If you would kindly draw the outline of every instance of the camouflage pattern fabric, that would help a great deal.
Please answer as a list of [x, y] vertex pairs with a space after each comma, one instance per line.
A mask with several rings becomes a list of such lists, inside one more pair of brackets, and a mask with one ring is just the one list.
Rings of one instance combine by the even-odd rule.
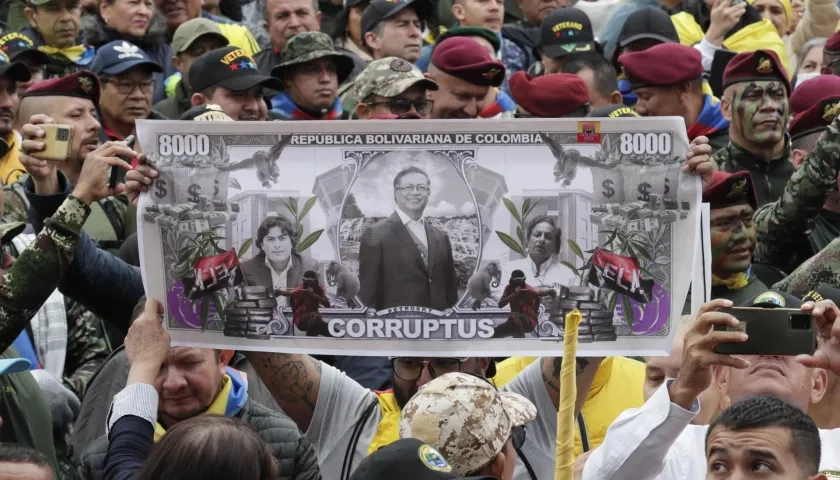
[[68, 327], [67, 352], [65, 364], [64, 384], [75, 393], [79, 399], [83, 399], [92, 376], [113, 350], [108, 339], [103, 321], [74, 300], [65, 297], [65, 305]]
[[826, 247], [815, 255], [804, 262], [786, 278], [773, 285], [773, 289], [781, 290], [801, 298], [810, 291], [824, 285], [835, 286], [840, 285], [840, 238], [836, 238]]
[[372, 95], [389, 98], [396, 97], [415, 85], [421, 84], [425, 89], [435, 90], [439, 88], [436, 82], [426, 78], [418, 68], [407, 61], [396, 57], [387, 57], [370, 62], [354, 81], [355, 98], [363, 100]]
[[465, 373], [449, 373], [436, 378], [419, 389], [402, 411], [399, 426], [400, 438], [416, 438], [439, 450], [459, 475], [466, 475], [479, 469], [495, 457], [510, 437], [512, 427], [525, 425], [535, 419], [537, 412], [533, 403], [519, 394], [498, 391], [488, 380]]
[[[800, 167], [795, 171], [787, 182], [780, 198], [774, 202], [759, 207], [754, 217], [757, 235], [757, 243], [754, 255], [757, 261], [770, 263], [786, 271], [791, 271], [792, 253], [808, 245], [808, 234], [812, 229], [826, 199], [836, 184], [840, 165], [840, 120], [835, 119], [818, 141], [815, 147]], [[819, 285], [814, 285], [802, 292], [803, 295]]]
[[794, 170], [791, 160], [791, 147], [789, 139], [786, 139], [784, 150], [778, 157], [768, 160], [756, 156], [731, 141], [724, 147], [713, 154], [711, 158], [717, 169], [729, 173], [735, 173], [741, 171], [747, 171], [751, 173], [759, 206], [772, 202], [780, 198], [787, 182]]
[[20, 181], [16, 181], [3, 187], [4, 207], [3, 217], [6, 221], [15, 222], [20, 222], [29, 223], [28, 214], [28, 203], [23, 188], [23, 180], [26, 176], [22, 176]]
[[355, 67], [352, 58], [336, 48], [331, 38], [327, 34], [319, 32], [301, 32], [288, 41], [282, 49], [280, 63], [276, 65], [272, 71], [272, 75], [282, 79], [284, 70], [291, 66], [303, 64], [318, 59], [328, 57], [334, 57], [338, 67], [339, 84], [343, 83]]
[[60, 281], [73, 259], [73, 253], [79, 238], [79, 234], [91, 208], [70, 195], [62, 204], [30, 246], [17, 259], [13, 265], [0, 279], [0, 352], [8, 348], [37, 311], [58, 286]]

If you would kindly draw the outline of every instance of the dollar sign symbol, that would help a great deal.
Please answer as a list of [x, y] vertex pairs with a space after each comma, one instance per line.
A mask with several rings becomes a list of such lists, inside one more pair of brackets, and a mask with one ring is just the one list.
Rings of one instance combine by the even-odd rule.
[[197, 184], [193, 184], [189, 186], [188, 191], [190, 195], [188, 199], [189, 202], [194, 203], [198, 203], [199, 201], [198, 195], [199, 195], [201, 189], [200, 188]]
[[670, 189], [668, 183], [669, 185], [669, 179], [667, 178], [666, 177], [665, 182], [664, 195], [666, 195], [669, 193]]
[[[213, 196], [215, 197], [218, 196], [220, 190], [219, 185], [219, 181], [218, 179], [214, 181], [214, 192]], [[667, 192], [667, 185], [666, 187], [666, 194]]]
[[610, 186], [615, 183], [612, 179], [607, 179], [602, 182], [602, 186], [604, 189], [602, 193], [608, 199], [615, 195], [615, 190]]
[[158, 199], [160, 199], [166, 196], [168, 192], [166, 188], [166, 181], [162, 179], [158, 179], [155, 183], [156, 192], [155, 190], [155, 195], [156, 195]]
[[639, 185], [637, 189], [640, 194], [637, 198], [637, 200], [644, 201], [649, 201], [649, 191], [648, 191], [651, 187], [650, 183], [644, 182]]

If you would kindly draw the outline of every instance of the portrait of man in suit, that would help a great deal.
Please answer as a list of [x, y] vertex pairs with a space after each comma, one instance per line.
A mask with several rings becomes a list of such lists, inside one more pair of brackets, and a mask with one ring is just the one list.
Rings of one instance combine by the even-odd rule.
[[443, 310], [454, 306], [459, 298], [455, 265], [450, 240], [446, 233], [429, 224], [423, 216], [429, 200], [432, 187], [429, 174], [414, 165], [400, 170], [393, 179], [393, 197], [397, 207], [394, 213], [364, 230], [359, 243], [359, 261], [360, 299], [366, 306], [377, 309], [402, 306], [417, 306]]
[[[324, 283], [320, 270], [318, 262], [311, 258], [297, 253], [296, 249], [298, 240], [294, 225], [288, 218], [279, 215], [266, 217], [258, 228], [254, 245], [259, 252], [256, 256], [242, 263], [241, 268], [245, 278], [245, 283], [250, 286], [265, 286], [272, 290], [291, 290], [303, 284], [303, 274], [307, 271], [317, 272], [319, 285]], [[287, 298], [278, 298], [282, 306], [287, 306]]]

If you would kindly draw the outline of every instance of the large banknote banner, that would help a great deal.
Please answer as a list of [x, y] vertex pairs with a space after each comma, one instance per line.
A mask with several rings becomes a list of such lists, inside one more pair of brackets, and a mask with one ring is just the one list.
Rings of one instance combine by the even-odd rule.
[[175, 343], [250, 350], [371, 355], [491, 355], [556, 353], [562, 346], [565, 314], [577, 308], [582, 314], [579, 350], [586, 355], [651, 354], [666, 352], [689, 288], [698, 228], [699, 180], [681, 171], [688, 146], [682, 118], [579, 120], [575, 119], [498, 121], [208, 122], [137, 122], [142, 149], [161, 174], [140, 202], [138, 216], [143, 276], [148, 295], [165, 303], [165, 325]]

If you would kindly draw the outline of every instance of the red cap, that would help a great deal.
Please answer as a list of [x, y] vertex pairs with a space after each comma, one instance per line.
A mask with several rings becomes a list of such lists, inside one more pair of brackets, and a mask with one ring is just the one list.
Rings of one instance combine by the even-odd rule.
[[789, 128], [789, 133], [792, 140], [813, 133], [821, 131], [831, 124], [840, 112], [840, 93], [836, 93], [832, 95], [821, 99], [806, 110], [796, 115], [791, 122]]
[[824, 53], [832, 55], [836, 55], [840, 54], [840, 30], [833, 33], [827, 40], [825, 45], [823, 49]]
[[792, 89], [787, 73], [774, 50], [757, 50], [748, 52], [742, 52], [733, 57], [726, 66], [723, 75], [723, 89], [737, 83], [759, 81], [778, 80], [783, 82], [789, 95]]
[[576, 75], [563, 73], [542, 75], [537, 77], [532, 77], [523, 71], [519, 71], [510, 78], [509, 85], [512, 98], [520, 107], [536, 117], [557, 118], [576, 112], [588, 104], [589, 100], [589, 91], [587, 86], [581, 78]]
[[791, 114], [794, 116], [806, 110], [825, 97], [835, 95], [840, 95], [840, 77], [835, 75], [821, 75], [807, 80], [797, 85], [790, 97], [790, 104]]
[[742, 171], [735, 173], [729, 173], [716, 170], [713, 174], [712, 184], [703, 191], [702, 198], [703, 203], [710, 203], [710, 209], [718, 209], [741, 204], [748, 204], [752, 206], [754, 210], [757, 209], [757, 199], [753, 182], [750, 173], [746, 171]]
[[698, 49], [677, 43], [663, 43], [641, 51], [621, 54], [617, 60], [622, 66], [632, 88], [640, 88], [652, 86], [668, 86], [681, 84], [701, 77], [703, 73], [702, 55]]
[[492, 58], [487, 50], [474, 39], [467, 37], [449, 37], [434, 47], [431, 58], [431, 63], [441, 71], [455, 77], [475, 85], [499, 87], [505, 79], [505, 68], [502, 63]]
[[84, 70], [63, 77], [59, 77], [35, 83], [24, 92], [21, 98], [36, 96], [66, 96], [83, 98], [91, 100], [97, 107], [99, 104], [101, 85], [99, 79], [94, 73]]

